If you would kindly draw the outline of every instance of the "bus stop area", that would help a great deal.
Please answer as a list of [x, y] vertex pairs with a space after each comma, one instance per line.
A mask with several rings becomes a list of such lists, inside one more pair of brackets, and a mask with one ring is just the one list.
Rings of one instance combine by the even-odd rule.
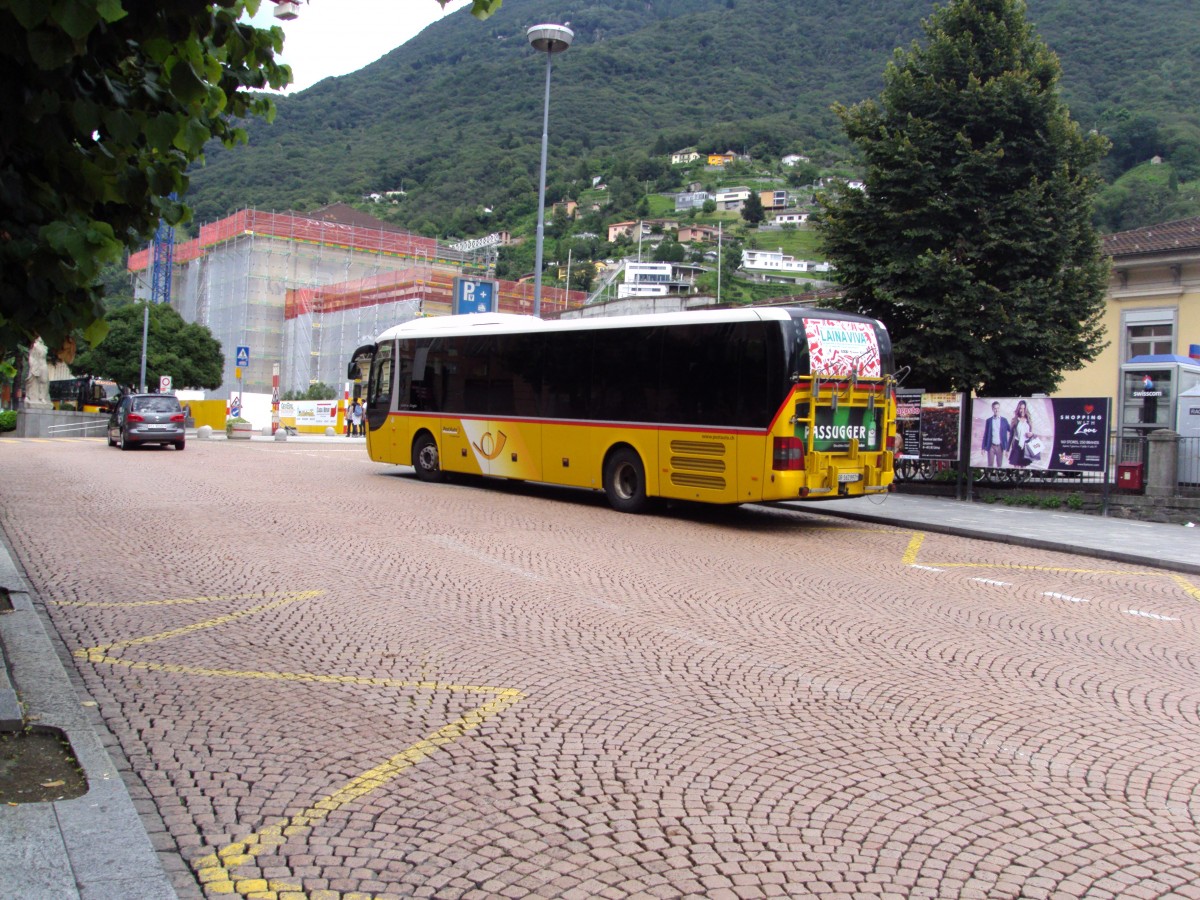
[[[11, 611], [0, 615], [1, 673], [12, 673], [0, 685], [0, 713], [11, 727], [14, 715], [27, 723], [58, 728], [66, 734], [89, 781], [89, 791], [82, 797], [59, 802], [0, 806], [0, 895], [57, 898], [197, 898], [206, 894], [189, 887], [193, 874], [169, 849], [168, 826], [158, 814], [147, 815], [155, 798], [137, 778], [72, 667], [73, 659], [11, 547], [11, 534], [0, 545], [0, 586], [11, 600]], [[879, 498], [782, 505], [834, 522], [848, 522], [942, 534], [1041, 551], [1054, 551], [1188, 575], [1200, 574], [1200, 526], [1140, 522], [1062, 511], [1005, 508], [944, 498], [892, 495]], [[340, 436], [290, 436], [283, 440], [257, 433], [248, 446], [257, 457], [307, 447], [328, 454], [333, 443], [362, 455], [361, 440]], [[705, 895], [739, 898], [746, 895], [705, 876], [695, 876]], [[482, 719], [497, 713], [517, 698], [498, 692]], [[469, 554], [477, 551], [446, 536], [442, 543], [452, 552]], [[173, 459], [171, 450], [139, 457], [147, 465]], [[235, 456], [248, 449], [245, 445], [201, 451]], [[217, 860], [201, 871], [226, 873], [230, 866]], [[581, 834], [589, 825], [587, 803], [579, 810]], [[257, 896], [246, 882], [228, 894]], [[241, 466], [235, 460], [221, 471], [233, 479]], [[252, 839], [239, 846], [247, 859], [255, 852]], [[98, 660], [111, 649], [87, 649]], [[484, 896], [497, 886], [459, 895]], [[523, 832], [519, 829], [503, 841], [519, 842]], [[328, 896], [359, 896], [329, 888]], [[1028, 895], [1050, 895], [1033, 884]], [[107, 450], [99, 439], [94, 448], [102, 457]], [[319, 892], [294, 892], [296, 896], [325, 896]], [[272, 895], [281, 900], [289, 895], [280, 888]], [[721, 872], [720, 859], [713, 858], [713, 872]], [[604, 797], [592, 797], [592, 803], [604, 806]], [[615, 811], [617, 819], [636, 813]], [[577, 512], [599, 515], [587, 507]], [[575, 750], [587, 755], [586, 743]], [[624, 852], [618, 843], [611, 852]]]

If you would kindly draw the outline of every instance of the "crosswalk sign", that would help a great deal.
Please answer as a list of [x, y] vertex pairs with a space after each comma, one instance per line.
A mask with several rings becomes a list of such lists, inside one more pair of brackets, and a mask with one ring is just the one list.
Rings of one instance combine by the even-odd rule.
[[249, 366], [249, 362], [250, 350], [248, 346], [240, 345], [236, 349], [236, 367], [245, 368]]

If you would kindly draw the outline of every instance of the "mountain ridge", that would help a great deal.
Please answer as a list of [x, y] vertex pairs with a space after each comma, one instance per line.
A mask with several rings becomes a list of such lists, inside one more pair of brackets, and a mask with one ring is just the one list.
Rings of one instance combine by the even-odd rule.
[[[545, 60], [525, 42], [525, 27], [541, 21], [569, 22], [577, 36], [571, 49], [555, 59], [551, 93], [548, 203], [559, 198], [587, 167], [598, 169], [617, 156], [696, 144], [705, 149], [803, 149], [831, 160], [850, 156], [830, 105], [877, 97], [891, 53], [924, 37], [920, 24], [934, 9], [925, 0], [880, 0], [867, 6], [834, 0], [645, 0], [507, 0], [499, 12], [483, 23], [462, 12], [443, 18], [391, 53], [351, 74], [325, 80], [295, 95], [278, 98], [276, 123], [249, 122], [250, 147], [211, 150], [207, 165], [194, 171], [188, 199], [203, 222], [243, 207], [304, 209], [376, 190], [403, 188], [408, 194], [388, 218], [424, 234], [474, 233], [531, 216], [536, 200]], [[1081, 126], [1119, 135], [1142, 118], [1155, 123], [1157, 152], [1193, 154], [1200, 168], [1200, 23], [1189, 0], [1109, 0], [1103, 6], [1082, 0], [1028, 0], [1028, 18], [1034, 30], [1061, 58], [1063, 95]], [[482, 220], [481, 207], [495, 208], [498, 219]]]

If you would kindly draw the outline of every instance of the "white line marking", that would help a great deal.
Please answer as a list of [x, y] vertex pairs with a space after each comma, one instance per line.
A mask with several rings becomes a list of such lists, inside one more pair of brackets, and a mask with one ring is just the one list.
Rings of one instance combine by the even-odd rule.
[[917, 564], [910, 564], [910, 567], [916, 569], [933, 572], [943, 572], [943, 569], [933, 567]]
[[1127, 614], [1148, 618], [1161, 621], [1179, 621], [1178, 618], [1163, 615], [1134, 609], [1126, 610]]
[[1087, 603], [1091, 600], [1084, 598], [1076, 597], [1055, 592], [1044, 592], [1043, 595], [1049, 597], [1066, 601], [1078, 603]]
[[1011, 583], [979, 577], [975, 577], [970, 580], [980, 583], [995, 586], [1011, 586]]

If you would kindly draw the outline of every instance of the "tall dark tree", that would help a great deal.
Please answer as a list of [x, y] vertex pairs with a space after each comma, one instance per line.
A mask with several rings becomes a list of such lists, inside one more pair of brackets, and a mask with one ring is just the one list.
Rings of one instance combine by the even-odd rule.
[[759, 194], [755, 191], [751, 191], [749, 197], [743, 204], [741, 211], [741, 217], [748, 225], [756, 226], [762, 223], [765, 219], [765, 212]]
[[[205, 326], [185, 322], [176, 310], [164, 304], [151, 304], [146, 349], [146, 386], [157, 385], [161, 376], [171, 376], [175, 388], [215, 389], [221, 385], [224, 359], [220, 344]], [[110, 311], [107, 316], [110, 331], [104, 341], [93, 347], [81, 349], [71, 364], [72, 372], [110, 378], [122, 384], [137, 384], [140, 376], [144, 304], [133, 303]]]
[[1018, 395], [1055, 389], [1064, 373], [1094, 359], [1104, 344], [1100, 320], [1108, 270], [1090, 219], [1097, 182], [1096, 168], [1107, 147], [1104, 138], [1082, 133], [1059, 96], [1059, 61], [1027, 23], [1022, 0], [953, 0], [924, 23], [926, 42], [896, 53], [886, 70], [881, 99], [836, 109], [847, 134], [866, 160], [866, 192], [842, 186], [822, 195], [817, 221], [825, 249], [846, 288], [844, 306], [882, 319], [894, 335], [898, 363], [912, 365], [920, 385]]

